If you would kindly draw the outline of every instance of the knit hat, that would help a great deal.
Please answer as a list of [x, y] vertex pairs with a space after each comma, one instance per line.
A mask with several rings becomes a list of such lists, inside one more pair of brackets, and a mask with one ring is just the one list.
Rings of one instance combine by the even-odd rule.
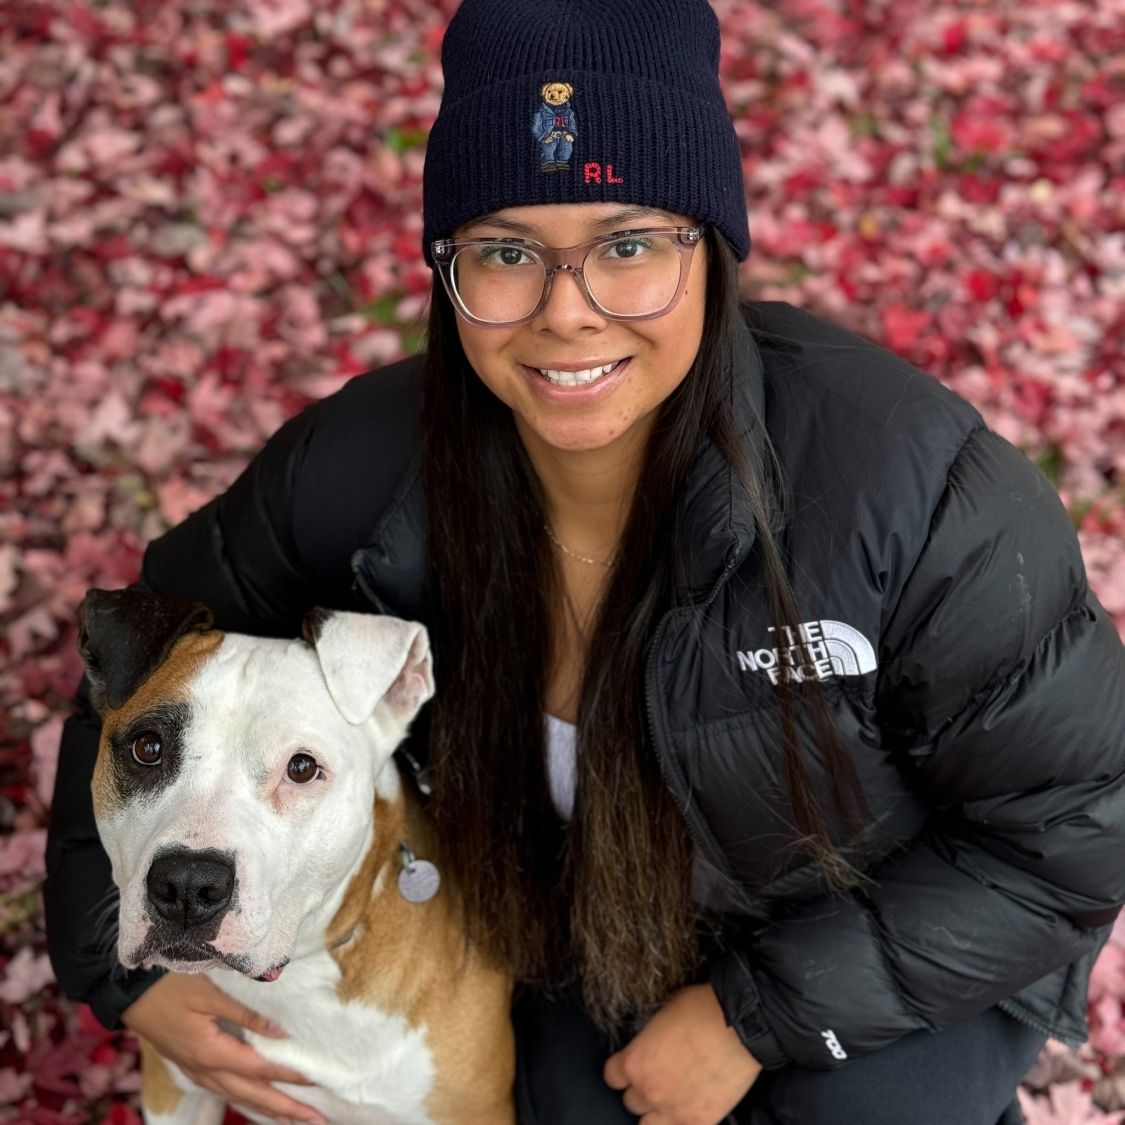
[[423, 253], [432, 268], [431, 241], [450, 236], [461, 223], [503, 207], [550, 203], [607, 202], [632, 203], [680, 213], [717, 227], [742, 261], [750, 248], [740, 149], [718, 81], [719, 24], [707, 0], [464, 0], [448, 24], [441, 53], [445, 84], [441, 105], [429, 137], [423, 180]]

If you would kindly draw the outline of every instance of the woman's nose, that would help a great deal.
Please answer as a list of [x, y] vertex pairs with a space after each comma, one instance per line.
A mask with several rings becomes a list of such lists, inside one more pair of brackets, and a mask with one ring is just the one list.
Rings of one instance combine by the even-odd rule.
[[558, 334], [566, 334], [587, 326], [601, 327], [605, 325], [606, 319], [588, 301], [584, 291], [581, 277], [572, 269], [562, 267], [554, 272], [548, 297], [535, 319], [535, 326], [553, 331]]

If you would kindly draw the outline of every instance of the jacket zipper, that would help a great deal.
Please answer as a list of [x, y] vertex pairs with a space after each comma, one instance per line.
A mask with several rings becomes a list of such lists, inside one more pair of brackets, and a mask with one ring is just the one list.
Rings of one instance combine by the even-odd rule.
[[1011, 998], [1004, 998], [997, 1002], [997, 1007], [1006, 1014], [1021, 1023], [1039, 1032], [1049, 1038], [1056, 1037], [1056, 1032], [1034, 1017], [1024, 1012], [1012, 1003]]
[[379, 614], [386, 614], [387, 610], [384, 604], [368, 583], [365, 572], [366, 557], [364, 551], [356, 551], [358, 559], [353, 562], [353, 571], [356, 583], [368, 601]]

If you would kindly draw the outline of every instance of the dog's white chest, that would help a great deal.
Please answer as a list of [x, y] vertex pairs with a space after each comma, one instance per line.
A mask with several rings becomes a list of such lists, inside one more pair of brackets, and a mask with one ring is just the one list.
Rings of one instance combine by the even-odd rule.
[[337, 998], [340, 971], [330, 954], [320, 953], [292, 962], [277, 983], [260, 983], [233, 972], [215, 971], [208, 973], [218, 986], [284, 1028], [291, 1038], [275, 1039], [249, 1034], [248, 1039], [267, 1058], [304, 1074], [315, 1087], [283, 1087], [300, 1100], [316, 1107], [332, 1122], [347, 1125], [432, 1125], [424, 1104], [434, 1084], [435, 1068], [424, 1030], [410, 1027], [403, 1017], [360, 1003], [343, 1003]]

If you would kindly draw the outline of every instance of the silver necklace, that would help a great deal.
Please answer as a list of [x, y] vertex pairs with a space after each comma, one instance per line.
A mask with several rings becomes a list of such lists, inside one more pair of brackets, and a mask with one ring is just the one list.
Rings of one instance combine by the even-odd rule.
[[543, 528], [552, 542], [557, 547], [566, 555], [586, 564], [599, 566], [608, 569], [612, 568], [614, 560], [600, 560], [580, 554], [566, 547], [558, 538], [549, 525], [545, 523]]

